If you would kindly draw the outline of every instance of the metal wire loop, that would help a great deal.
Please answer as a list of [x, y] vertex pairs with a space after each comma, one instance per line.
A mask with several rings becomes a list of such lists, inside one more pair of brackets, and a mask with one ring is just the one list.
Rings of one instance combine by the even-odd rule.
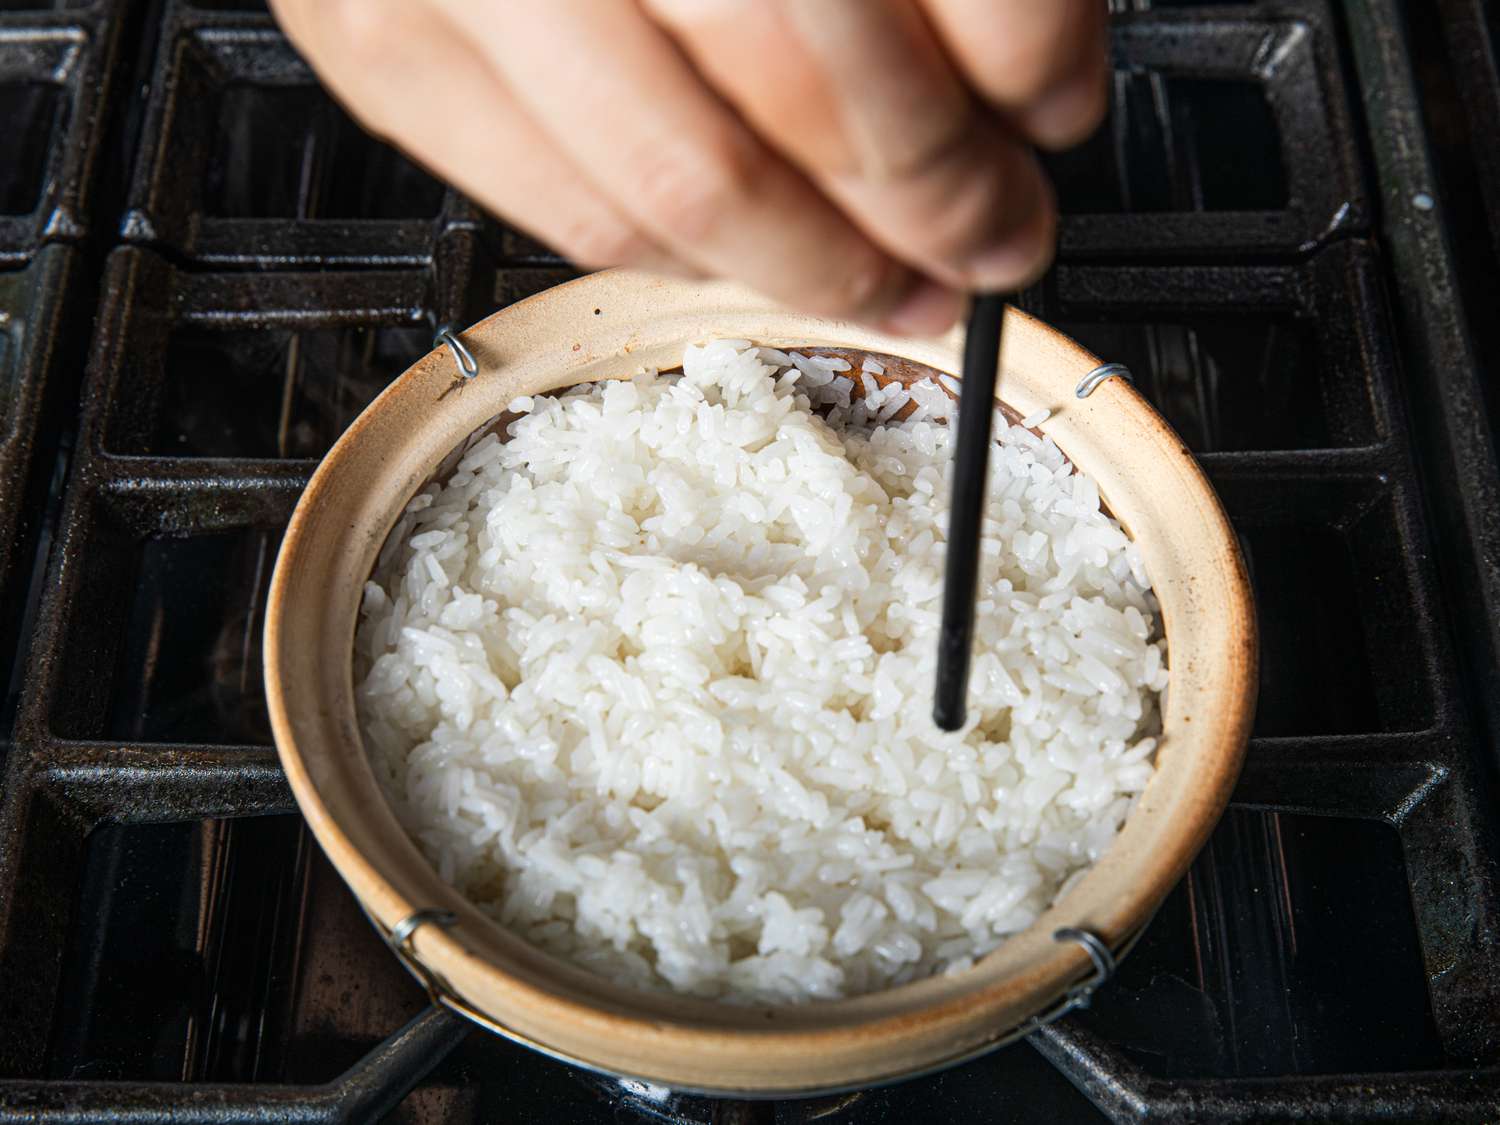
[[478, 375], [479, 369], [476, 359], [459, 337], [449, 326], [442, 326], [437, 331], [433, 340], [433, 347], [446, 346], [454, 358], [462, 378], [473, 379]]
[[1095, 976], [1068, 990], [1067, 997], [1076, 1002], [1076, 1007], [1086, 1007], [1095, 991], [1114, 975], [1117, 965], [1115, 956], [1106, 944], [1092, 932], [1077, 928], [1067, 927], [1055, 931], [1053, 937], [1056, 942], [1072, 941], [1082, 946], [1094, 964]]
[[430, 908], [414, 912], [403, 919], [390, 931], [387, 940], [393, 948], [409, 957], [413, 955], [409, 945], [415, 933], [422, 925], [430, 923], [445, 928], [455, 925], [457, 918], [453, 912], [443, 909]]
[[1133, 383], [1133, 378], [1127, 366], [1119, 363], [1107, 363], [1099, 366], [1087, 373], [1078, 383], [1075, 391], [1077, 399], [1087, 398], [1100, 385], [1111, 378], [1117, 377]]
[[1023, 1037], [1048, 1025], [1074, 1011], [1088, 1007], [1095, 992], [1113, 976], [1117, 965], [1116, 957], [1102, 939], [1092, 932], [1079, 928], [1068, 927], [1055, 930], [1053, 937], [1056, 942], [1073, 942], [1081, 945], [1093, 963], [1094, 971], [1093, 976], [1070, 987], [1054, 1007], [1035, 1016], [1016, 1030], [1015, 1038]]

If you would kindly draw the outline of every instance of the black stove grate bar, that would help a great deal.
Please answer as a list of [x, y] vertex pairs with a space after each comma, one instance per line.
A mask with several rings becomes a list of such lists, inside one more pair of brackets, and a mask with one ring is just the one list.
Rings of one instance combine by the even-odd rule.
[[1495, 1106], [1500, 1103], [1500, 1072], [1494, 1069], [1437, 1071], [1424, 1073], [1286, 1077], [1219, 1081], [1154, 1079], [1095, 1035], [1068, 1019], [1034, 1034], [1028, 1042], [1073, 1082], [1111, 1121], [1175, 1125], [1206, 1121], [1222, 1123], [1298, 1120], [1329, 1122], [1485, 1122], [1493, 1120]]
[[[1425, 448], [1430, 449], [1428, 499], [1441, 525], [1466, 529], [1469, 541], [1452, 543], [1441, 556], [1476, 698], [1492, 732], [1500, 731], [1500, 528], [1495, 516], [1500, 499], [1495, 482], [1500, 456], [1500, 399], [1494, 373], [1500, 369], [1500, 329], [1490, 301], [1500, 269], [1500, 148], [1493, 141], [1500, 124], [1500, 8], [1483, 0], [1441, 0], [1438, 20], [1424, 7], [1407, 3], [1401, 7], [1420, 102], [1400, 94], [1388, 103], [1389, 134], [1379, 137], [1378, 156], [1391, 167], [1394, 223], [1392, 246], [1403, 309], [1417, 310], [1406, 321], [1412, 353], [1423, 370], [1414, 412]], [[1425, 149], [1398, 144], [1402, 129], [1425, 126], [1429, 143]], [[1424, 191], [1432, 198], [1432, 212], [1423, 213], [1398, 201]], [[1412, 263], [1435, 262], [1437, 269], [1414, 275]]]
[[[469, 251], [416, 270], [278, 274], [198, 274], [175, 269], [160, 255], [120, 251], [110, 274], [112, 290], [101, 315], [111, 321], [99, 340], [107, 342], [96, 362], [110, 372], [93, 390], [103, 397], [89, 413], [81, 438], [109, 468], [108, 487], [119, 489], [194, 488], [194, 482], [225, 478], [244, 488], [255, 480], [299, 491], [325, 448], [364, 403], [363, 399], [329, 400], [304, 384], [290, 357], [293, 334], [384, 328], [401, 329], [400, 347], [387, 357], [339, 356], [334, 370], [316, 372], [330, 383], [347, 382], [347, 366], [374, 366], [354, 389], [372, 393], [400, 367], [425, 351], [438, 324], [462, 320], [470, 303], [472, 259]], [[320, 447], [287, 444], [285, 416], [263, 446], [245, 443], [200, 455], [191, 447], [181, 450], [189, 456], [153, 456], [182, 448], [163, 430], [168, 414], [219, 410], [204, 422], [232, 430], [237, 419], [222, 412], [271, 406], [271, 418], [287, 411], [286, 394], [308, 398], [307, 408], [318, 415], [325, 444]], [[260, 366], [240, 374], [224, 370], [235, 358], [225, 350], [173, 352], [181, 337], [229, 339], [242, 343]], [[229, 405], [185, 397], [207, 364], [241, 381], [224, 392]], [[116, 396], [114, 387], [130, 385], [130, 396]], [[242, 402], [235, 395], [257, 396]], [[279, 389], [271, 379], [288, 382]]]
[[469, 1035], [472, 1024], [435, 1005], [394, 1033], [338, 1079], [320, 1086], [218, 1085], [186, 1086], [178, 1083], [54, 1082], [0, 1081], [0, 1125], [200, 1125], [247, 1125], [273, 1122], [294, 1125], [356, 1125], [379, 1120]]
[[444, 253], [443, 244], [457, 234], [475, 236], [483, 225], [479, 211], [458, 193], [441, 185], [394, 150], [364, 135], [322, 89], [267, 13], [207, 10], [182, 0], [170, 0], [162, 19], [152, 93], [146, 109], [144, 135], [120, 232], [126, 242], [160, 249], [174, 259], [213, 267], [291, 268], [313, 266], [380, 268], [428, 264]]
[[[60, 798], [90, 820], [128, 822], [224, 818], [295, 810], [272, 747], [257, 745], [133, 743], [122, 741], [54, 740], [33, 750], [39, 777]], [[1379, 734], [1252, 740], [1246, 764], [1231, 801], [1240, 807], [1401, 823], [1422, 801], [1450, 779], [1443, 760], [1452, 754], [1452, 738], [1438, 732]]]
[[121, 77], [118, 65], [124, 24], [123, 0], [99, 0], [95, 4], [71, 6], [68, 11], [0, 11], [0, 96], [7, 108], [7, 134], [0, 138], [0, 265], [14, 265], [28, 260], [43, 244], [79, 242], [89, 235], [96, 220], [94, 194], [106, 134], [105, 119]]
[[77, 267], [77, 251], [65, 246], [50, 246], [39, 249], [27, 265], [17, 270], [0, 269], [0, 527], [0, 657], [0, 685], [11, 683], [10, 655], [15, 650], [9, 639], [20, 620], [18, 588], [25, 580], [19, 569], [30, 538], [24, 525], [28, 514], [44, 503], [44, 483], [34, 471], [33, 458], [55, 381], [55, 370], [65, 349], [61, 337], [67, 317], [66, 291]]
[[[1346, 90], [1335, 47], [1336, 28], [1323, 2], [1217, 6], [1192, 13], [1146, 9], [1115, 17], [1116, 110], [1111, 123], [1081, 149], [1057, 160], [1064, 214], [1059, 233], [1062, 253], [1073, 256], [1127, 256], [1135, 258], [1306, 253], [1339, 238], [1368, 229], [1370, 215]], [[1238, 168], [1225, 184], [1210, 181], [1218, 163], [1199, 161], [1198, 147], [1224, 112], [1216, 98], [1237, 88], [1263, 100], [1269, 115], [1258, 161]], [[1248, 192], [1243, 185], [1265, 180], [1265, 188]], [[1256, 141], [1242, 136], [1239, 143], [1253, 149]], [[1174, 75], [1189, 80], [1174, 87]]]
[[[1414, 683], [1423, 683], [1385, 732], [1337, 734], [1332, 738], [1255, 739], [1235, 799], [1256, 807], [1381, 818], [1400, 827], [1438, 1034], [1455, 1058], [1485, 1058], [1500, 1041], [1496, 1015], [1500, 992], [1493, 968], [1500, 945], [1500, 912], [1492, 888], [1497, 855], [1489, 824], [1484, 752], [1477, 747], [1460, 697], [1458, 673], [1447, 645], [1408, 436], [1374, 257], [1357, 242], [1345, 241], [1300, 267], [1221, 269], [1065, 266], [1027, 302], [1045, 318], [1066, 328], [1077, 324], [1085, 344], [1137, 301], [1166, 320], [1234, 301], [1247, 288], [1266, 306], [1311, 309], [1322, 338], [1324, 369], [1338, 371], [1343, 384], [1363, 370], [1375, 412], [1366, 431], [1349, 430], [1362, 444], [1332, 451], [1204, 453], [1201, 459], [1247, 543], [1251, 571], [1264, 600], [1275, 574], [1257, 573], [1256, 526], [1289, 522], [1323, 527], [1358, 524], [1361, 513], [1382, 509], [1382, 531], [1359, 541], [1364, 564], [1393, 543], [1407, 577], [1403, 588], [1384, 570], [1362, 590], [1367, 650], [1382, 681], [1372, 707]], [[1153, 396], [1183, 433], [1214, 434], [1200, 409], [1174, 419], [1170, 387], [1155, 387]], [[1263, 688], [1258, 734], [1292, 732], [1263, 730], [1273, 699], [1296, 688], [1285, 680]], [[1391, 624], [1407, 616], [1423, 624], [1403, 636], [1382, 636], [1375, 623]], [[1267, 632], [1262, 676], [1276, 671], [1278, 637]], [[1332, 429], [1355, 416], [1347, 400], [1329, 410]], [[1297, 408], [1307, 410], [1307, 387], [1300, 386]], [[1207, 295], [1189, 292], [1196, 282]]]
[[253, 746], [123, 745], [113, 743], [58, 742], [37, 753], [39, 781], [50, 794], [90, 822], [143, 823], [269, 815], [295, 812], [297, 807], [274, 748]]
[[1439, 0], [1442, 30], [1454, 68], [1458, 96], [1467, 110], [1470, 123], [1470, 155], [1477, 167], [1478, 186], [1488, 216], [1490, 233], [1496, 255], [1500, 253], [1500, 148], [1493, 143], [1494, 130], [1500, 123], [1500, 15], [1493, 4], [1482, 0]]
[[[297, 351], [299, 339], [396, 332], [395, 355], [340, 351], [337, 359], [375, 372], [354, 390], [370, 394], [429, 348], [434, 323], [473, 318], [464, 301], [474, 282], [469, 254], [411, 270], [346, 273], [205, 275], [182, 272], [149, 251], [124, 249], [112, 256], [106, 275], [82, 423], [29, 662], [30, 667], [0, 790], [0, 992], [18, 1003], [0, 1046], [0, 1074], [36, 1074], [46, 1050], [67, 923], [52, 894], [79, 886], [87, 832], [105, 820], [136, 823], [287, 812], [295, 807], [270, 747], [205, 745], [182, 740], [112, 739], [97, 721], [120, 710], [111, 698], [130, 606], [135, 554], [140, 546], [229, 531], [262, 535], [252, 592], [268, 581], [275, 543], [315, 463], [314, 459], [180, 458], [130, 455], [145, 443], [157, 420], [173, 333], [250, 331]], [[213, 654], [216, 697], [259, 697], [259, 601]], [[365, 401], [312, 402], [322, 433], [329, 440]], [[85, 633], [99, 641], [77, 650], [48, 641]], [[190, 353], [177, 364], [193, 383], [206, 366]]]
[[1453, 752], [1447, 735], [1425, 732], [1418, 734], [1384, 734], [1328, 736], [1317, 738], [1252, 739], [1243, 772], [1231, 799], [1236, 806], [1274, 811], [1382, 820], [1397, 824], [1449, 777], [1443, 763]]
[[[53, 740], [32, 750], [38, 782], [86, 823], [141, 823], [255, 816], [296, 811], [273, 748], [259, 745], [179, 744]], [[1386, 821], [1398, 825], [1450, 779], [1442, 760], [1451, 753], [1450, 739], [1441, 735], [1379, 735], [1306, 738], [1255, 739], [1231, 803], [1240, 808]]]
[[[229, 818], [296, 811], [272, 747], [251, 745], [134, 743], [56, 739], [33, 750], [38, 779], [86, 821], [141, 822]], [[1449, 782], [1448, 768], [1441, 763], [1453, 752], [1450, 737], [1429, 732], [1415, 735], [1387, 734], [1253, 740], [1243, 774], [1231, 799], [1237, 807], [1402, 823], [1424, 800]]]
[[[1494, 809], [1500, 714], [1491, 690], [1500, 646], [1500, 572], [1495, 562], [1500, 548], [1500, 481], [1493, 433], [1486, 429], [1479, 361], [1456, 274], [1454, 250], [1441, 218], [1443, 204], [1416, 91], [1407, 34], [1410, 23], [1434, 18], [1425, 8], [1392, 0], [1376, 0], [1347, 9], [1352, 51], [1362, 84], [1371, 91], [1369, 110], [1374, 157], [1384, 189], [1385, 222], [1402, 333], [1411, 365], [1415, 447], [1422, 452], [1423, 485], [1443, 536], [1438, 539], [1434, 566], [1445, 583], [1454, 631], [1467, 659], [1465, 686], [1479, 722], [1487, 725], [1488, 739], [1473, 746], [1480, 806]], [[1438, 841], [1444, 822], [1433, 816], [1424, 839], [1432, 851], [1431, 862], [1414, 876], [1424, 882], [1443, 880], [1451, 885], [1493, 880], [1492, 868], [1469, 866], [1467, 854], [1443, 856]], [[1470, 831], [1492, 850], [1496, 831], [1494, 820], [1474, 819]], [[1494, 914], [1475, 918], [1453, 913], [1451, 926], [1494, 927]], [[1480, 980], [1494, 981], [1496, 961], [1468, 968]], [[1475, 1042], [1475, 1057], [1493, 1059], [1496, 1042]]]

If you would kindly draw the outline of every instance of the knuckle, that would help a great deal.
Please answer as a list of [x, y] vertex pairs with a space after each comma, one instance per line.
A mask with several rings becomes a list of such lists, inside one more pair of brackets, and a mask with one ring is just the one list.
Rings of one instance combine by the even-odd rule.
[[933, 122], [931, 127], [890, 140], [881, 150], [879, 164], [869, 170], [868, 178], [877, 183], [902, 183], [930, 174], [934, 168], [943, 166], [962, 153], [972, 138], [973, 118], [968, 111], [950, 116], [941, 122]]
[[560, 247], [572, 261], [581, 266], [599, 268], [635, 262], [645, 254], [648, 248], [646, 240], [630, 226], [614, 217], [589, 216], [577, 219], [567, 225], [559, 236]]
[[759, 171], [756, 160], [745, 151], [746, 147], [730, 138], [721, 138], [704, 145], [643, 161], [635, 194], [649, 219], [685, 242], [713, 241], [723, 224], [741, 211], [756, 193]]
[[1012, 214], [1018, 206], [1019, 175], [1025, 174], [1014, 157], [1006, 154], [1005, 141], [982, 133], [954, 149], [948, 159], [929, 162], [918, 174], [886, 190], [883, 211], [896, 236], [925, 262], [957, 265], [993, 241], [999, 231], [1014, 221]]
[[928, 207], [919, 228], [919, 237], [927, 254], [943, 262], [960, 263], [994, 239], [995, 231], [1004, 225], [1010, 194], [996, 178], [990, 177], [967, 183], [957, 183], [941, 205]]
[[851, 262], [813, 290], [816, 300], [825, 306], [820, 310], [823, 314], [837, 317], [856, 318], [884, 310], [885, 298], [891, 288], [892, 270], [889, 264], [876, 256], [868, 261]]

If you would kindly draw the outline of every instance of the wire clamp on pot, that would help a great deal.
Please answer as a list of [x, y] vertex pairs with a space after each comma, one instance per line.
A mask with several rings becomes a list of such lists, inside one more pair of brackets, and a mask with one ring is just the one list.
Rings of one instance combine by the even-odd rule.
[[1076, 398], [1083, 399], [1089, 397], [1098, 387], [1109, 379], [1118, 377], [1133, 383], [1133, 378], [1127, 366], [1119, 363], [1106, 363], [1095, 368], [1082, 377], [1075, 390]]
[[430, 924], [446, 930], [457, 924], [457, 915], [451, 911], [439, 908], [427, 908], [414, 911], [388, 930], [361, 904], [363, 910], [396, 958], [423, 986], [431, 1002], [508, 1037], [530, 1044], [530, 1042], [483, 1016], [459, 998], [445, 979], [419, 959], [412, 943], [416, 933], [422, 926]]
[[468, 380], [475, 378], [479, 372], [477, 361], [472, 353], [450, 326], [444, 325], [439, 327], [433, 338], [433, 347], [446, 346], [455, 359], [461, 378]]
[[394, 955], [422, 985], [433, 1003], [469, 1015], [455, 1002], [451, 988], [443, 977], [426, 966], [418, 957], [412, 943], [416, 933], [423, 925], [431, 924], [445, 930], [457, 924], [457, 916], [451, 911], [439, 908], [420, 909], [408, 915], [388, 930], [361, 904], [362, 908]]
[[395, 950], [406, 958], [415, 958], [409, 944], [416, 931], [424, 924], [430, 923], [446, 928], [455, 924], [457, 919], [453, 912], [441, 909], [427, 909], [417, 911], [407, 916], [390, 931], [387, 941]]
[[1092, 976], [1070, 987], [1054, 1007], [1033, 1017], [1017, 1029], [1016, 1038], [1023, 1037], [1052, 1023], [1066, 1015], [1089, 1006], [1095, 992], [1114, 976], [1117, 965], [1117, 959], [1106, 943], [1091, 931], [1079, 928], [1067, 927], [1056, 930], [1053, 935], [1054, 942], [1073, 942], [1083, 947], [1093, 964], [1094, 972]]
[[458, 995], [446, 979], [419, 959], [412, 944], [415, 934], [422, 926], [430, 924], [446, 930], [457, 924], [457, 915], [451, 911], [439, 908], [420, 909], [408, 915], [388, 930], [361, 902], [361, 909], [399, 961], [423, 986], [432, 1004], [502, 1037], [567, 1064], [602, 1073], [596, 1065], [532, 1039], [480, 1011]]

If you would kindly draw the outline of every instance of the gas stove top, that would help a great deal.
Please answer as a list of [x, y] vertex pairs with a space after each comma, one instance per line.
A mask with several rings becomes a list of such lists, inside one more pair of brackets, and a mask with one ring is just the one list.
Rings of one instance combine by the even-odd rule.
[[258, 654], [265, 592], [281, 531], [320, 454], [381, 387], [430, 347], [436, 326], [463, 323], [574, 275], [569, 266], [364, 135], [323, 94], [257, 0], [0, 0], [0, 681], [9, 683], [0, 731], [0, 1122], [487, 1121], [941, 1122], [1312, 1119], [1494, 1120], [1500, 1113], [1500, 924], [1495, 776], [1500, 715], [1500, 485], [1495, 459], [1500, 323], [1490, 306], [1500, 272], [1500, 14], [1480, 0], [1115, 1], [1115, 113], [1092, 142], [1052, 162], [1065, 215], [1059, 265], [1020, 302], [1108, 359], [1124, 363], [1202, 461], [1240, 533], [1257, 591], [1264, 649], [1260, 707], [1244, 777], [1213, 840], [1093, 1005], [996, 1054], [929, 1078], [835, 1097], [770, 1103], [702, 1099], [587, 1074], [499, 1040], [436, 1008], [398, 965], [304, 830], [270, 744]]

